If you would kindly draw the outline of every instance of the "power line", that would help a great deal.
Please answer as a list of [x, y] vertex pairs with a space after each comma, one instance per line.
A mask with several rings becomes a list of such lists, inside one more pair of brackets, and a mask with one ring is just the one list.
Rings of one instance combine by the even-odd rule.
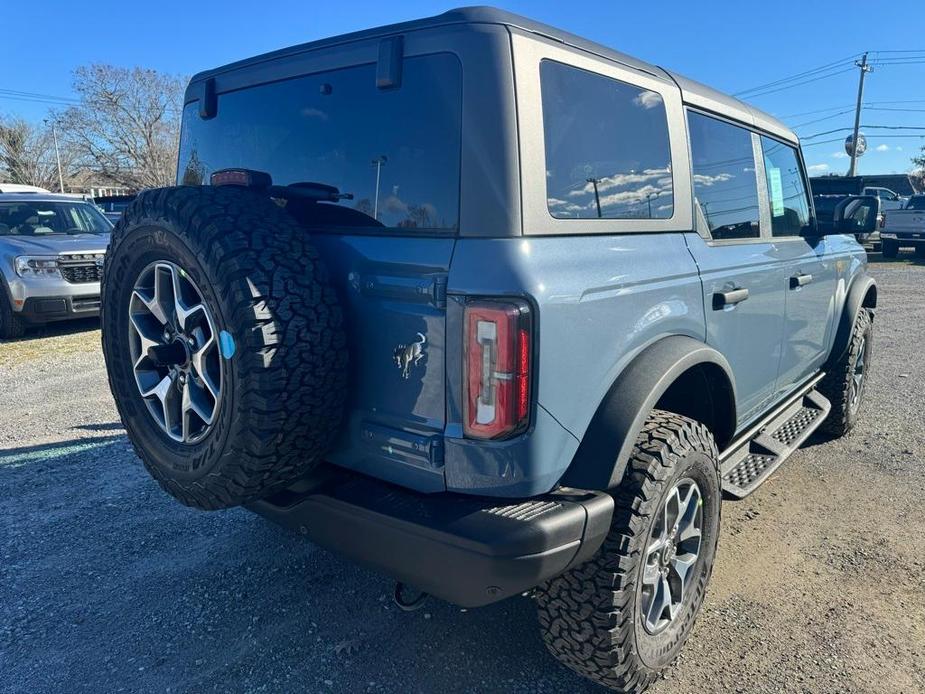
[[[854, 104], [846, 104], [842, 105], [825, 108], [784, 115], [778, 117], [783, 119], [808, 115], [812, 115], [818, 113], [823, 113], [840, 109], [849, 108], [853, 108]], [[875, 104], [895, 104], [918, 103], [925, 103], [925, 99], [915, 99], [911, 100], [895, 100], [867, 101], [863, 103], [865, 108]]]
[[[860, 128], [867, 129], [914, 130], [925, 130], [925, 126], [897, 126], [875, 125], [864, 125]], [[805, 136], [801, 136], [801, 140], [806, 139], [810, 139], [824, 135], [831, 134], [837, 132], [841, 132], [855, 129], [852, 127], [843, 127]]]
[[[830, 139], [816, 142], [804, 143], [801, 142], [801, 147], [804, 148], [845, 141], [841, 138]], [[925, 139], [925, 135], [893, 135], [888, 134], [884, 135], [877, 135], [877, 139], [889, 138], [913, 139]]]
[[752, 99], [775, 93], [818, 81], [853, 71], [854, 67], [844, 67], [846, 68], [814, 77], [805, 80], [782, 85], [773, 89], [768, 89], [763, 91], [746, 94], [746, 98]]
[[795, 80], [851, 62], [860, 55], [855, 54], [831, 63], [770, 82], [750, 88], [734, 93], [734, 96], [744, 95], [756, 91], [761, 91], [767, 88], [774, 87], [783, 83]]
[[851, 112], [853, 109], [846, 109], [830, 115], [825, 116], [791, 126], [793, 129], [803, 127], [807, 125], [838, 117]]

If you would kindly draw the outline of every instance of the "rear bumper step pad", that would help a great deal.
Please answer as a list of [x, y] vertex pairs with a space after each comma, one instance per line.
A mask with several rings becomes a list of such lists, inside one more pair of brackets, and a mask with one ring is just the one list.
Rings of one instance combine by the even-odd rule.
[[831, 408], [830, 402], [818, 391], [811, 390], [797, 400], [758, 432], [756, 436], [724, 460], [721, 469], [723, 490], [732, 497], [741, 498], [753, 492], [819, 427], [828, 415]]
[[449, 493], [421, 494], [358, 474], [327, 468], [320, 477], [250, 505], [249, 509], [277, 523], [296, 530], [318, 544], [444, 600], [465, 607], [482, 606], [522, 592], [590, 558], [600, 546], [609, 529], [614, 503], [609, 494], [566, 488], [519, 503], [496, 498], [472, 497]]

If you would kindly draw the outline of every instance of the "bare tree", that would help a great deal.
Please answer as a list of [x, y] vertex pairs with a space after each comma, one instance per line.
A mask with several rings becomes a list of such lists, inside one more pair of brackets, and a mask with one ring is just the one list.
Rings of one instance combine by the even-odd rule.
[[[0, 170], [3, 176], [11, 182], [37, 186], [58, 191], [59, 184], [56, 155], [51, 125], [31, 123], [21, 118], [5, 117], [0, 119]], [[74, 175], [76, 155], [72, 148], [61, 143], [60, 153], [62, 170], [62, 177], [66, 180]]]
[[925, 190], [925, 147], [924, 145], [918, 155], [912, 157], [911, 161], [914, 168], [910, 175], [914, 182], [918, 190]]
[[60, 131], [77, 152], [83, 164], [114, 183], [136, 189], [171, 185], [175, 180], [181, 115], [185, 82], [184, 78], [137, 67], [131, 69], [102, 64], [79, 67], [75, 72], [74, 89], [80, 99], [80, 104], [67, 109], [61, 116], [62, 127]]

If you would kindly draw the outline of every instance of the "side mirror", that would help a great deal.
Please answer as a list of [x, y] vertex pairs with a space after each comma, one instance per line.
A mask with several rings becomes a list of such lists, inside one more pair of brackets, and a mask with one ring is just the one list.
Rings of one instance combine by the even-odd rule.
[[831, 234], [859, 234], [870, 233], [876, 230], [880, 208], [879, 198], [872, 196], [857, 196], [847, 198], [839, 202], [835, 209]]

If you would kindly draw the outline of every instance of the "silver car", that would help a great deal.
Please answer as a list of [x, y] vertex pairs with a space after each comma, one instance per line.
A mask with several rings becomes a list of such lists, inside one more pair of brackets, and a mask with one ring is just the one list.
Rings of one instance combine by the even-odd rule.
[[113, 226], [94, 204], [80, 197], [46, 193], [0, 194], [0, 339], [21, 336], [28, 325], [98, 315], [100, 308], [100, 283], [105, 253]]

